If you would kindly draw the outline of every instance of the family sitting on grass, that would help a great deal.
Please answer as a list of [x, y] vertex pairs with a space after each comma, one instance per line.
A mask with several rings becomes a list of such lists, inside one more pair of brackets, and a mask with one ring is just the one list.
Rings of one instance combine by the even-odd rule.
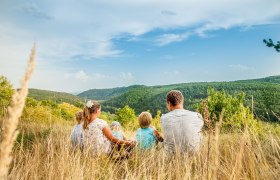
[[202, 128], [203, 124], [202, 116], [198, 113], [186, 110], [183, 107], [184, 98], [181, 92], [177, 90], [172, 90], [166, 95], [167, 106], [169, 113], [162, 115], [160, 120], [163, 131], [163, 138], [155, 128], [151, 126], [152, 116], [149, 112], [142, 112], [138, 118], [139, 128], [136, 133], [136, 140], [128, 140], [122, 131], [121, 124], [115, 121], [109, 127], [106, 121], [98, 118], [101, 112], [101, 105], [97, 102], [92, 100], [88, 101], [83, 111], [76, 114], [77, 125], [74, 128], [71, 135], [71, 141], [75, 149], [88, 150], [95, 156], [103, 155], [105, 154], [110, 155], [117, 151], [124, 149], [129, 152], [135, 147], [140, 150], [147, 150], [156, 147], [158, 142], [163, 142], [163, 146], [166, 153], [170, 155], [177, 153], [192, 152], [198, 151], [202, 138], [200, 132]]

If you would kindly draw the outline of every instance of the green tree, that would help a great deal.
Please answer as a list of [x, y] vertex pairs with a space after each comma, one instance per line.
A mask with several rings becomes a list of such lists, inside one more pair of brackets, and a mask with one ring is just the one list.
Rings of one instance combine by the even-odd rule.
[[0, 116], [1, 118], [4, 114], [5, 109], [10, 103], [12, 96], [14, 92], [12, 86], [9, 81], [8, 81], [6, 77], [2, 76], [0, 76]]
[[252, 125], [253, 121], [254, 121], [252, 113], [251, 113], [249, 108], [244, 106], [245, 100], [245, 93], [241, 92], [234, 96], [231, 95], [225, 92], [224, 90], [220, 91], [216, 91], [213, 89], [209, 89], [208, 92], [208, 96], [206, 100], [207, 104], [207, 109], [209, 113], [202, 112], [203, 106], [201, 102], [200, 111], [203, 115], [208, 114], [210, 118], [213, 125], [218, 121], [219, 121], [222, 111], [224, 110], [223, 117], [222, 116], [223, 122], [223, 127], [228, 128], [239, 128], [237, 129], [243, 128], [246, 124], [248, 125]]
[[116, 114], [115, 118], [113, 119], [119, 122], [124, 125], [131, 121], [134, 121], [136, 117], [134, 109], [131, 108], [127, 105], [125, 106], [124, 107], [117, 110], [115, 114]]
[[280, 52], [280, 41], [276, 41], [278, 42], [275, 44], [273, 43], [272, 39], [267, 39], [269, 40], [264, 39], [263, 41], [266, 45], [268, 47], [272, 47], [278, 52]]
[[154, 118], [153, 117], [152, 125], [156, 126], [155, 127], [158, 131], [162, 131], [160, 121], [161, 115], [161, 111], [159, 110], [157, 110], [157, 112]]

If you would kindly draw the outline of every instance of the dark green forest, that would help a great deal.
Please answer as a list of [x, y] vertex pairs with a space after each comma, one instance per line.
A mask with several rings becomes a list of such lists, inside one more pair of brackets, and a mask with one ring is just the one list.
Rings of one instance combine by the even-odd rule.
[[41, 101], [51, 101], [57, 104], [60, 103], [64, 102], [72, 104], [78, 107], [83, 107], [84, 103], [84, 100], [78, 96], [73, 95], [68, 93], [62, 92], [51, 91], [47, 90], [33, 89], [29, 89], [29, 92], [28, 97], [30, 97], [36, 100]]
[[167, 113], [165, 98], [166, 94], [169, 90], [176, 89], [183, 92], [185, 99], [185, 109], [196, 110], [201, 100], [207, 98], [207, 90], [212, 89], [219, 91], [225, 90], [224, 91], [232, 95], [236, 95], [241, 92], [245, 92], [245, 105], [251, 109], [252, 103], [252, 96], [254, 106], [253, 108], [255, 117], [267, 121], [278, 121], [279, 118], [275, 117], [280, 115], [280, 76], [272, 76], [266, 78], [234, 81], [230, 82], [208, 82], [188, 83], [157, 86], [153, 86], [135, 85], [127, 87], [123, 87], [108, 89], [92, 89], [81, 93], [77, 96], [67, 93], [34, 89], [30, 89], [29, 93], [29, 97], [33, 98], [40, 101], [52, 101], [56, 103], [66, 102], [74, 105], [78, 107], [82, 107], [86, 99], [92, 99], [100, 101], [102, 105], [102, 110], [107, 112], [114, 113], [116, 112], [118, 108], [122, 108], [127, 105], [135, 110], [135, 113], [138, 114], [143, 111], [149, 110], [154, 116], [159, 109], [163, 113]]
[[225, 82], [211, 82], [189, 83], [178, 84], [158, 86], [142, 86], [142, 85], [108, 89], [94, 89], [86, 91], [78, 95], [82, 98], [101, 100], [103, 111], [107, 111], [112, 113], [116, 112], [117, 108], [121, 108], [128, 105], [134, 109], [137, 114], [143, 111], [149, 110], [154, 116], [159, 109], [164, 113], [167, 113], [165, 98], [166, 94], [169, 90], [176, 89], [183, 92], [185, 99], [185, 108], [193, 110], [196, 110], [201, 100], [207, 98], [207, 90], [211, 88], [220, 91], [224, 90], [230, 94], [235, 95], [241, 92], [245, 92], [245, 105], [251, 108], [252, 104], [252, 98], [253, 96], [254, 112], [255, 117], [267, 121], [278, 121], [276, 116], [280, 114], [280, 76], [272, 76], [266, 78]]

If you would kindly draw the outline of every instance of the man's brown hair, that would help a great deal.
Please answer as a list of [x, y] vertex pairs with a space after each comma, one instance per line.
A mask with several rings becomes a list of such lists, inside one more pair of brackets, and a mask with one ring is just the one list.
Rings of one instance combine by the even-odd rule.
[[181, 92], [177, 90], [172, 90], [168, 92], [166, 98], [167, 102], [171, 102], [169, 103], [173, 106], [175, 106], [184, 102], [184, 98]]

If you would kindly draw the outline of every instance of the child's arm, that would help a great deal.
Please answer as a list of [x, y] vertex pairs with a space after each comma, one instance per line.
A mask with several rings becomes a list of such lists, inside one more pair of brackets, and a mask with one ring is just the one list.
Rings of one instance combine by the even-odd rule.
[[154, 134], [157, 139], [159, 142], [163, 142], [165, 140], [163, 138], [158, 131], [154, 129]]
[[105, 135], [108, 140], [114, 143], [119, 144], [119, 145], [124, 144], [134, 147], [136, 144], [134, 141], [121, 140], [117, 138], [114, 136], [113, 135], [110, 128], [108, 127], [104, 127], [102, 130], [104, 135]]

